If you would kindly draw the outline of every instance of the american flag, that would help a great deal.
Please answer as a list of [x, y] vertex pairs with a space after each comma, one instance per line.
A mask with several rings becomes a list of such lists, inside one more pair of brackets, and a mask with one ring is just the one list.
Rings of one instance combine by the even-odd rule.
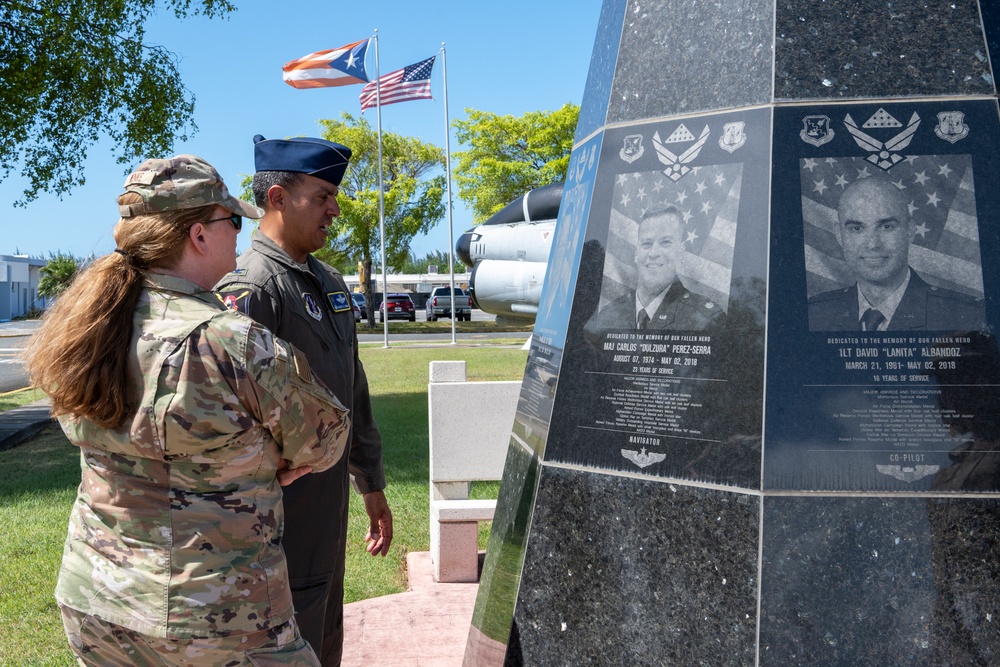
[[621, 174], [616, 177], [608, 236], [600, 307], [634, 290], [637, 280], [634, 255], [637, 242], [638, 223], [643, 212], [654, 206], [674, 205], [682, 212], [685, 225], [685, 238], [677, 272], [688, 289], [714, 301], [725, 310], [728, 304], [741, 185], [742, 163], [694, 167], [676, 182], [665, 176], [662, 171]]
[[370, 42], [366, 39], [335, 49], [316, 52], [286, 63], [283, 67], [283, 80], [290, 85], [297, 88], [333, 87], [361, 83], [365, 83], [369, 81], [365, 68], [365, 56]]
[[[909, 253], [909, 265], [930, 283], [978, 297], [983, 297], [983, 282], [971, 155], [911, 155], [884, 174], [905, 195], [917, 233]], [[805, 260], [809, 295], [854, 284], [854, 278], [846, 266], [835, 232], [840, 194], [851, 181], [883, 173], [880, 168], [861, 158], [853, 157], [800, 160], [801, 186], [805, 241]]]
[[[379, 78], [379, 93], [381, 106], [402, 102], [420, 99], [431, 99], [430, 78], [436, 55], [428, 59], [384, 75]], [[371, 82], [364, 86], [360, 97], [362, 112], [376, 106], [376, 82]]]

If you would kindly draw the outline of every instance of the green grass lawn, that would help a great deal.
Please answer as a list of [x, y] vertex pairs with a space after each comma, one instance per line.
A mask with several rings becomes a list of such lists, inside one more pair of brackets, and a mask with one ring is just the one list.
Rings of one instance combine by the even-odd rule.
[[[394, 540], [388, 557], [373, 558], [363, 550], [367, 519], [359, 496], [351, 497], [345, 601], [349, 602], [405, 591], [405, 553], [429, 550], [427, 382], [430, 360], [466, 360], [469, 380], [520, 380], [528, 353], [515, 347], [405, 346], [386, 348], [366, 345], [361, 351], [373, 394], [373, 409], [383, 434], [385, 467], [388, 485], [386, 495], [394, 515]], [[57, 428], [48, 429], [28, 442], [0, 454], [0, 524], [6, 529], [0, 544], [0, 638], [0, 667], [25, 665], [68, 666], [75, 664], [67, 648], [53, 594], [69, 512], [79, 480], [78, 453]], [[474, 497], [497, 497], [498, 483], [476, 484]], [[481, 548], [485, 548], [488, 526], [481, 529]], [[16, 399], [9, 395], [0, 397], [29, 402], [27, 395]]]

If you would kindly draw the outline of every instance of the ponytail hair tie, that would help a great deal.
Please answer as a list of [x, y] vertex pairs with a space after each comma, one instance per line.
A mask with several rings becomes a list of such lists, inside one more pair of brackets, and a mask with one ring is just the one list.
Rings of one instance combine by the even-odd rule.
[[127, 252], [119, 248], [115, 248], [114, 252], [121, 254], [127, 261], [131, 262], [133, 260], [132, 259], [131, 255]]
[[115, 248], [114, 252], [122, 255], [125, 259], [128, 264], [137, 269], [141, 270], [145, 268], [133, 255], [126, 251], [119, 248]]

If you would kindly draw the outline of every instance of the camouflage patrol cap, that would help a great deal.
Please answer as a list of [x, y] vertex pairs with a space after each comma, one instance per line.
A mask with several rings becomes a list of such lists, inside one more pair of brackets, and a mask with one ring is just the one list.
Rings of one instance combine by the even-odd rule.
[[240, 216], [257, 219], [263, 216], [263, 210], [231, 195], [218, 172], [202, 158], [192, 155], [180, 155], [164, 159], [149, 159], [142, 163], [127, 178], [124, 185], [126, 192], [132, 192], [142, 196], [142, 203], [119, 205], [119, 212], [123, 219], [140, 215], [218, 205]]

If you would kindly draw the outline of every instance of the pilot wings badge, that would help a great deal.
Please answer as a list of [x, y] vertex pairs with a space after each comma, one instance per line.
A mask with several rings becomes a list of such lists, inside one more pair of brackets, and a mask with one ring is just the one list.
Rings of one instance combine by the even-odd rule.
[[642, 144], [643, 136], [639, 134], [634, 135], [629, 135], [624, 138], [624, 144], [619, 153], [621, 159], [627, 163], [631, 164], [638, 159], [644, 154], [644, 147]]
[[653, 134], [653, 145], [659, 160], [668, 167], [663, 172], [675, 182], [691, 171], [687, 164], [696, 158], [707, 140], [710, 132], [709, 127], [705, 126], [700, 136], [692, 146], [678, 156], [666, 148], [666, 144], [681, 143], [695, 140], [693, 136], [682, 123], [668, 138], [665, 142], [661, 141], [658, 131]]
[[[898, 153], [909, 145], [920, 123], [919, 115], [914, 111], [907, 126], [900, 132], [884, 143], [862, 131], [848, 113], [844, 121], [849, 132], [861, 148], [871, 152], [866, 160], [886, 171], [899, 162], [906, 159]], [[864, 129], [877, 129], [895, 127], [902, 127], [902, 124], [883, 109], [879, 108], [877, 112], [863, 124]]]
[[647, 453], [644, 446], [639, 453], [634, 450], [621, 449], [623, 457], [634, 463], [640, 468], [644, 468], [664, 460], [666, 456], [665, 454], [651, 453]]
[[940, 138], [954, 144], [956, 142], [966, 137], [969, 133], [969, 129], [968, 125], [964, 123], [964, 113], [959, 111], [949, 111], [937, 113], [938, 124], [934, 129], [935, 134]]
[[936, 473], [940, 470], [940, 465], [919, 465], [913, 466], [887, 465], [877, 464], [876, 468], [879, 473], [887, 475], [905, 482], [913, 482]]

